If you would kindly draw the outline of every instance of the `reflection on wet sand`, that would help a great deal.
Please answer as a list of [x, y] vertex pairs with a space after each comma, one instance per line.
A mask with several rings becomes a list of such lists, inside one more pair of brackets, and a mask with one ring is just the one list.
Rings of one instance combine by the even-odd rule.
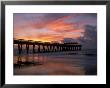
[[[19, 66], [23, 69], [17, 69], [15, 66], [16, 70], [17, 72], [18, 70], [17, 74], [26, 75], [30, 75], [28, 74], [33, 75], [71, 75], [75, 74], [73, 75], [85, 74], [85, 72], [83, 68], [81, 67], [75, 66], [71, 64], [67, 63], [64, 61], [66, 63], [64, 63], [61, 61], [58, 62], [54, 60], [53, 61], [51, 60], [48, 62], [46, 61], [47, 59], [43, 57], [44, 58], [39, 57], [41, 58], [37, 59], [35, 57], [34, 62], [35, 63], [30, 62], [30, 64], [28, 60], [28, 62], [24, 62], [22, 63], [24, 64]], [[36, 64], [39, 63], [41, 64]]]
[[14, 68], [18, 68], [16, 67], [20, 68], [34, 65], [40, 65], [44, 63], [43, 59], [44, 61], [44, 59], [39, 57], [39, 55], [37, 55], [37, 58], [33, 53], [32, 56], [28, 55], [23, 55], [15, 56], [14, 59], [15, 57], [14, 62]]
[[91, 75], [96, 75], [97, 73], [96, 57], [94, 56], [95, 57], [80, 55], [82, 56], [76, 55], [69, 54], [71, 55], [63, 54], [65, 55], [61, 54], [57, 54], [55, 55], [51, 53], [52, 54], [34, 54], [24, 55], [14, 56], [14, 75], [86, 75], [84, 74]]

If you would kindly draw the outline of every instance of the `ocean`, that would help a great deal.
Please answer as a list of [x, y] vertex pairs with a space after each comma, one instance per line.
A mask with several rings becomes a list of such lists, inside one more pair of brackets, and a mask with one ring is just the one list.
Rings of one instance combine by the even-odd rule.
[[77, 51], [71, 51], [55, 52], [41, 53], [37, 53], [33, 54], [30, 52], [29, 54], [23, 53], [19, 55], [20, 54], [14, 53], [14, 57], [13, 61], [14, 65], [14, 70], [13, 74], [16, 75], [97, 75], [97, 50], [95, 49], [87, 49], [89, 50], [85, 49], [87, 50]]

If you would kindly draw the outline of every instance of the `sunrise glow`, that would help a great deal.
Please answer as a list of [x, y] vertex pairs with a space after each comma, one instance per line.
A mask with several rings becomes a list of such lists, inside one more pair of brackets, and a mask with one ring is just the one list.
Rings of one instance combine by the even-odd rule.
[[50, 14], [46, 13], [32, 13], [34, 14], [29, 13], [25, 14], [21, 13], [15, 13], [14, 16], [14, 38], [19, 39], [31, 40], [47, 42], [54, 41], [60, 41], [65, 39], [66, 38], [78, 39], [79, 38], [83, 36], [84, 36], [85, 29], [84, 26], [89, 24], [92, 25], [96, 25], [96, 20], [94, 19], [96, 14], [84, 14], [78, 13], [80, 14], [76, 13], [48, 13]]

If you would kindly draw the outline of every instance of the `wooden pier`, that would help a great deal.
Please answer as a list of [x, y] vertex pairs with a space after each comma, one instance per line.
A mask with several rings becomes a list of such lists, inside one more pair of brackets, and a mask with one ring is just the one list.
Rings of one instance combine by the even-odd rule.
[[44, 42], [30, 40], [18, 39], [16, 40], [15, 38], [14, 43], [15, 44], [17, 44], [18, 48], [19, 54], [21, 54], [23, 50], [23, 46], [25, 45], [26, 52], [28, 55], [30, 48], [31, 45], [33, 49], [33, 53], [49, 52], [66, 51], [80, 51], [82, 46], [81, 44], [77, 43], [58, 43]]

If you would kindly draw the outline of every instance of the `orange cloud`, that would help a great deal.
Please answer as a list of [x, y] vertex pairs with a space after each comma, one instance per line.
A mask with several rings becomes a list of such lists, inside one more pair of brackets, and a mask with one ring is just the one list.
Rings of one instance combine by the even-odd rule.
[[[73, 16], [64, 16], [64, 17], [54, 20], [45, 22], [41, 21], [43, 22], [39, 22], [35, 23], [31, 21], [28, 22], [22, 26], [15, 26], [14, 24], [14, 35], [16, 38], [20, 38], [28, 40], [32, 40], [43, 41], [57, 41], [61, 40], [65, 38], [76, 38], [80, 37], [82, 32], [84, 32], [84, 29], [82, 28], [77, 28], [76, 25], [77, 27], [76, 23], [69, 23], [65, 21], [65, 19], [69, 19]], [[41, 29], [47, 29], [48, 33], [44, 33], [46, 32]], [[36, 30], [36, 31], [34, 34], [32, 30]], [[38, 31], [38, 30], [42, 30], [42, 33]], [[18, 34], [16, 33], [22, 34], [18, 36], [16, 34]], [[28, 33], [25, 31], [29, 31]], [[25, 35], [21, 35], [23, 34], [27, 34]], [[51, 31], [53, 32], [50, 32]]]

